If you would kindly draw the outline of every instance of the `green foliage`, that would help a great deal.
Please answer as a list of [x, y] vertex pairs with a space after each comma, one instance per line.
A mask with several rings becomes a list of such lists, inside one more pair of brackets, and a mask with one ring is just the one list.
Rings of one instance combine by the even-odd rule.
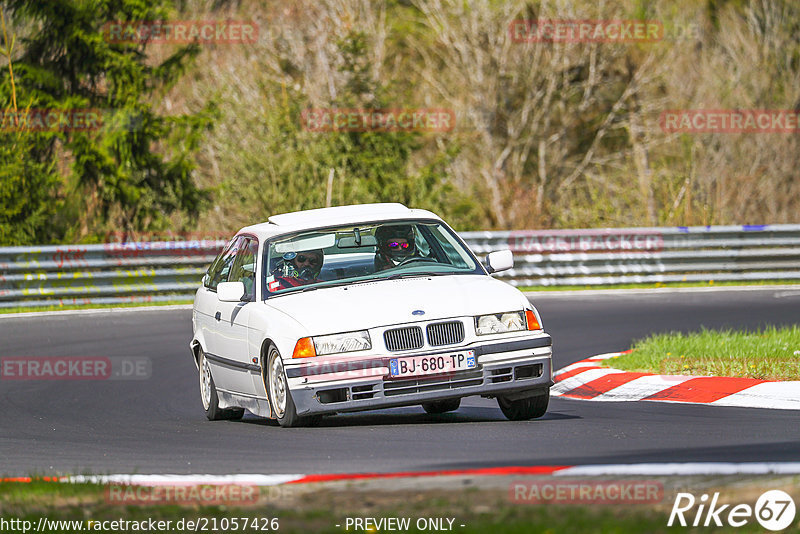
[[[5, 179], [0, 207], [0, 224], [7, 225], [0, 238], [6, 244], [34, 243], [54, 239], [76, 240], [113, 230], [124, 231], [159, 230], [167, 224], [169, 214], [185, 213], [196, 217], [202, 206], [205, 194], [193, 183], [193, 154], [198, 148], [203, 132], [211, 126], [215, 109], [211, 106], [193, 115], [162, 117], [153, 108], [159, 94], [173, 85], [199, 50], [196, 45], [181, 48], [156, 65], [146, 56], [146, 43], [113, 43], [103, 37], [103, 24], [114, 21], [158, 20], [167, 18], [167, 1], [117, 0], [40, 2], [12, 0], [5, 3], [11, 18], [24, 33], [19, 36], [22, 52], [13, 62], [17, 102], [31, 109], [92, 110], [100, 117], [97, 128], [67, 128], [48, 132], [15, 131], [7, 135], [18, 135], [14, 144], [4, 143], [0, 158]], [[10, 74], [3, 70], [2, 93], [5, 110], [11, 111]], [[57, 226], [47, 219], [56, 213]]]
[[[796, 109], [800, 51], [797, 3], [730, 0], [667, 3], [650, 0], [571, 3], [390, 0], [342, 3], [328, 0], [264, 3], [121, 0], [4, 1], [4, 9], [18, 38], [13, 60], [18, 107], [102, 110], [103, 128], [85, 131], [0, 131], [0, 245], [101, 239], [107, 231], [155, 232], [199, 227], [210, 232], [228, 232], [276, 213], [352, 203], [393, 201], [438, 212], [458, 229], [624, 226], [797, 222], [797, 137], [792, 135], [672, 134], [659, 129], [658, 114], [665, 109]], [[169, 19], [254, 19], [262, 25], [258, 42], [244, 46], [173, 47], [106, 42], [101, 31], [106, 21]], [[654, 43], [507, 43], [508, 20], [537, 18], [645, 19], [663, 22], [665, 39]], [[303, 128], [302, 112], [310, 108], [445, 108], [454, 110], [457, 126], [447, 133], [397, 132], [314, 132]], [[11, 78], [4, 62], [0, 67], [0, 107], [13, 108]], [[191, 115], [160, 117], [162, 101]]]
[[[422, 132], [334, 132], [316, 135], [323, 137], [319, 141], [326, 146], [322, 167], [334, 168], [343, 177], [341, 203], [382, 202], [400, 202], [413, 207], [425, 208], [447, 213], [449, 205], [459, 202], [461, 194], [447, 181], [447, 166], [458, 150], [453, 148], [435, 153], [425, 165], [415, 171], [410, 170], [411, 158], [423, 148]], [[343, 66], [340, 70], [348, 76], [344, 91], [333, 105], [343, 108], [360, 107], [378, 109], [393, 107], [394, 96], [389, 89], [371, 78], [372, 65], [368, 62], [366, 36], [360, 32], [351, 32], [338, 44], [343, 60]]]
[[1, 132], [0, 137], [0, 245], [27, 243], [42, 243], [54, 240], [54, 234], [51, 228], [51, 219], [55, 213], [56, 203], [51, 197], [51, 191], [61, 183], [52, 160], [39, 160], [29, 155], [45, 152], [49, 142], [46, 135], [26, 132]]
[[[226, 175], [218, 191], [220, 204], [246, 207], [243, 212], [230, 215], [240, 226], [282, 212], [325, 207], [328, 179], [333, 170], [331, 205], [377, 202], [399, 202], [414, 207], [433, 210], [446, 216], [453, 215], [449, 220], [461, 229], [474, 228], [475, 214], [480, 211], [470, 196], [456, 189], [448, 179], [447, 167], [459, 150], [454, 145], [427, 155], [415, 167], [415, 158], [424, 152], [424, 134], [417, 132], [314, 132], [303, 129], [302, 112], [311, 106], [306, 95], [294, 88], [272, 83], [261, 88], [268, 95], [282, 95], [260, 113], [236, 117], [246, 125], [237, 136], [226, 135], [219, 152]], [[352, 32], [337, 43], [343, 61], [339, 70], [346, 78], [344, 89], [331, 104], [331, 108], [378, 109], [392, 107], [395, 100], [390, 88], [385, 87], [371, 77], [372, 67], [367, 57], [367, 46], [363, 33]], [[235, 103], [225, 97], [223, 108], [236, 109]], [[289, 61], [285, 61], [286, 74], [293, 73]]]

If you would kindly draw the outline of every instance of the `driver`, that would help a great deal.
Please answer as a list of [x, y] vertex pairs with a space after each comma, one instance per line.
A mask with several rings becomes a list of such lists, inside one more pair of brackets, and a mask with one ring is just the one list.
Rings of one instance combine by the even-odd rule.
[[414, 256], [418, 256], [418, 252], [415, 244], [415, 237], [413, 227], [409, 225], [388, 225], [379, 227], [375, 232], [375, 236], [377, 241], [377, 247], [375, 261], [375, 267], [376, 271], [386, 270], [396, 266]]
[[283, 289], [319, 282], [318, 278], [324, 261], [324, 252], [320, 249], [296, 253], [294, 252], [288, 252], [283, 255], [283, 267], [276, 273], [275, 280], [270, 286], [270, 290]]

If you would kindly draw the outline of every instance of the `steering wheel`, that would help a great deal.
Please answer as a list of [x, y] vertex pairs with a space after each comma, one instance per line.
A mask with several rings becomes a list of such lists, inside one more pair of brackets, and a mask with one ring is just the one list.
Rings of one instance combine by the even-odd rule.
[[435, 259], [426, 257], [416, 256], [412, 256], [402, 261], [395, 266], [398, 267], [417, 261], [431, 262], [438, 263]]

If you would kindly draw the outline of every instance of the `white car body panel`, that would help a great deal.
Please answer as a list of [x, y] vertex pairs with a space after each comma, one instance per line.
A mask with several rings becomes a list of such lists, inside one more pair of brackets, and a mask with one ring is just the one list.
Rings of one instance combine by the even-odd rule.
[[415, 318], [410, 314], [416, 310], [425, 311], [424, 320], [443, 319], [453, 317], [505, 312], [523, 309], [529, 303], [516, 288], [487, 276], [473, 275], [452, 275], [375, 281], [340, 287], [324, 288], [299, 294], [276, 297], [267, 301], [267, 305], [294, 317], [301, 317], [311, 336], [344, 332], [383, 326], [403, 324]]
[[[239, 407], [268, 418], [272, 413], [264, 381], [265, 347], [274, 343], [283, 360], [289, 389], [299, 414], [320, 414], [416, 404], [469, 395], [506, 396], [513, 398], [544, 394], [552, 384], [552, 341], [543, 330], [501, 333], [479, 336], [475, 330], [475, 316], [532, 310], [541, 325], [539, 314], [519, 290], [486, 274], [446, 274], [360, 282], [271, 295], [263, 294], [262, 277], [265, 242], [281, 235], [316, 228], [405, 220], [444, 222], [434, 214], [423, 210], [411, 210], [399, 204], [377, 204], [313, 210], [270, 217], [269, 222], [243, 228], [238, 234], [259, 239], [254, 302], [221, 302], [213, 289], [199, 288], [194, 301], [192, 351], [196, 360], [199, 348], [205, 352], [219, 396], [219, 408]], [[467, 350], [475, 351], [477, 369], [441, 377], [420, 377], [419, 382], [429, 384], [420, 390], [388, 375], [390, 360], [406, 356], [449, 354]], [[418, 325], [425, 332], [429, 324], [447, 320], [463, 322], [464, 332], [462, 342], [446, 346], [425, 346], [409, 351], [390, 351], [383, 340], [386, 330]], [[364, 330], [369, 332], [372, 349], [308, 358], [291, 358], [297, 341], [301, 338]]]

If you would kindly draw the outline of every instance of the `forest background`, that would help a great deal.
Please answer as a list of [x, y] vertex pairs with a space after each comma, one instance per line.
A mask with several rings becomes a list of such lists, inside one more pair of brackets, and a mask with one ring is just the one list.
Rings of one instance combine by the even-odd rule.
[[[678, 133], [664, 130], [658, 120], [664, 111], [689, 109], [800, 110], [800, 3], [789, 0], [563, 1], [509, 0], [240, 0], [60, 0], [56, 2], [4, 0], [0, 68], [0, 245], [96, 242], [124, 234], [128, 239], [186, 235], [224, 236], [276, 213], [363, 202], [399, 202], [439, 213], [459, 231], [484, 230], [781, 223], [800, 222], [800, 182], [796, 176], [800, 156], [797, 133]], [[302, 111], [323, 108], [394, 109], [444, 109], [452, 111], [456, 123], [450, 131], [319, 132], [303, 127]], [[508, 28], [516, 20], [649, 20], [663, 25], [663, 36], [652, 42], [546, 42], [514, 39]], [[255, 42], [203, 43], [113, 42], [104, 31], [110, 21], [250, 21], [259, 28]], [[82, 130], [24, 128], [12, 122], [22, 111], [92, 109], [103, 111], [103, 128]]]

